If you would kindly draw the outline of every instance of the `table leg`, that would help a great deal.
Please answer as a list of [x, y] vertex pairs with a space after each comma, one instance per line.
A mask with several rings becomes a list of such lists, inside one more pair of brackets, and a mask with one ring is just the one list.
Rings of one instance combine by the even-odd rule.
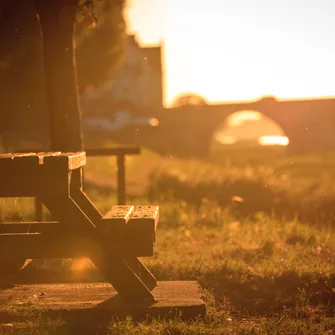
[[135, 258], [125, 258], [124, 260], [128, 265], [137, 275], [147, 287], [151, 290], [157, 285], [157, 281], [153, 274], [147, 269], [147, 268], [138, 258], [134, 257]]
[[[105, 279], [111, 283], [123, 299], [127, 301], [148, 301], [153, 302], [154, 298], [149, 289], [132, 268], [128, 265], [126, 261], [112, 254], [109, 250], [108, 245], [108, 241], [103, 239], [96, 228], [98, 221], [92, 222], [88, 215], [92, 215], [93, 210], [88, 210], [85, 205], [84, 209], [88, 214], [87, 216], [74, 200], [81, 197], [81, 202], [86, 197], [77, 195], [83, 191], [79, 190], [72, 195], [75, 199], [64, 196], [63, 198], [46, 196], [41, 197], [44, 204], [55, 216], [59, 220], [61, 224], [71, 225], [73, 230], [74, 227], [77, 235], [83, 234], [87, 236], [97, 243], [100, 247], [95, 254], [90, 258], [101, 272]], [[67, 225], [66, 229], [70, 228]]]
[[[84, 208], [86, 213], [92, 222], [98, 223], [102, 217], [100, 213], [95, 207], [94, 205], [89, 199], [82, 189], [71, 189], [71, 196], [73, 200], [81, 207], [79, 208]], [[149, 289], [153, 289], [157, 284], [157, 280], [153, 275], [138, 258], [134, 257], [124, 259], [124, 261], [136, 274]]]
[[71, 197], [75, 202], [78, 206], [84, 210], [86, 214], [92, 222], [98, 222], [102, 219], [103, 215], [100, 212], [90, 200], [84, 191], [80, 189], [76, 188], [72, 189], [71, 190]]

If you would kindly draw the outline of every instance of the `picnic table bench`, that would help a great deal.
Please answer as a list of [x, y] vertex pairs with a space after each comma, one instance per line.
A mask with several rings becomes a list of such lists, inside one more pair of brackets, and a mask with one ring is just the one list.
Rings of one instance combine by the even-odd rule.
[[41, 152], [39, 153], [27, 153], [5, 154], [0, 155], [0, 197], [38, 197], [49, 210], [56, 221], [44, 222], [34, 222], [0, 223], [0, 262], [1, 274], [11, 270], [11, 264], [16, 264], [30, 258], [64, 258], [89, 257], [109, 283], [110, 282], [123, 299], [130, 301], [154, 300], [151, 290], [156, 286], [156, 279], [137, 257], [152, 256], [159, 213], [158, 206], [112, 206], [110, 211], [104, 215], [100, 213], [82, 189], [82, 170], [86, 162], [86, 152]]

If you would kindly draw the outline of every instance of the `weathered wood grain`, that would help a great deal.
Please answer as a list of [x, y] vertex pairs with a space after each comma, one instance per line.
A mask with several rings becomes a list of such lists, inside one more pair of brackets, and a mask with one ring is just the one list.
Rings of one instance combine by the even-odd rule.
[[[0, 255], [14, 255], [18, 258], [31, 259], [60, 258], [93, 258], [100, 253], [101, 246], [98, 242], [86, 237], [78, 235], [61, 234], [53, 235], [38, 233], [13, 233], [9, 234], [0, 234]], [[124, 241], [114, 241], [108, 245], [108, 252], [117, 257], [145, 257], [153, 255], [153, 244], [145, 243], [136, 243]]]
[[36, 152], [24, 153], [4, 154], [0, 154], [0, 172], [1, 174], [3, 169], [17, 169], [21, 170], [21, 172], [27, 169], [36, 168], [42, 166], [55, 167], [55, 169], [64, 169], [70, 171], [83, 167], [86, 163], [86, 154], [84, 150], [80, 152]]

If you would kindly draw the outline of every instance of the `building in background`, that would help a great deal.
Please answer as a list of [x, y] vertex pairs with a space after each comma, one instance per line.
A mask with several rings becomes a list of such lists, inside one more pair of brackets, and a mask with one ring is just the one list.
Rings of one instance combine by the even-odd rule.
[[135, 35], [129, 35], [127, 41], [126, 46], [124, 63], [117, 76], [113, 82], [109, 84], [111, 89], [111, 97], [114, 105], [131, 105], [146, 115], [154, 113], [163, 107], [163, 82], [162, 59], [162, 45], [146, 47], [141, 47], [137, 41]]
[[123, 63], [116, 77], [104, 84], [101, 88], [97, 89], [89, 86], [85, 95], [83, 98], [86, 111], [85, 115], [89, 117], [103, 117], [108, 119], [112, 119], [120, 117], [126, 117], [155, 115], [159, 114], [163, 107], [163, 81], [162, 58], [162, 44], [148, 47], [141, 47], [133, 34], [127, 37], [125, 48], [125, 53]]
[[92, 86], [88, 86], [85, 96], [82, 97], [82, 103], [84, 115], [84, 125], [91, 130], [103, 129], [112, 132], [121, 131], [127, 128], [149, 128], [158, 126], [158, 121], [155, 117], [159, 116], [163, 109], [163, 77], [162, 54], [162, 43], [158, 45], [145, 47], [141, 47], [133, 34], [127, 37], [123, 64], [115, 78], [105, 84], [102, 88], [96, 89]]

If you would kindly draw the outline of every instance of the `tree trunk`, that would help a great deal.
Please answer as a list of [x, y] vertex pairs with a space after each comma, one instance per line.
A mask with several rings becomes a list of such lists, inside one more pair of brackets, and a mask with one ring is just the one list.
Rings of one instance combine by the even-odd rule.
[[81, 120], [81, 113], [79, 104], [74, 41], [75, 17], [79, 0], [35, 0], [36, 10], [40, 20], [43, 39], [43, 58], [48, 106], [50, 130], [51, 150], [67, 152], [84, 150]]

